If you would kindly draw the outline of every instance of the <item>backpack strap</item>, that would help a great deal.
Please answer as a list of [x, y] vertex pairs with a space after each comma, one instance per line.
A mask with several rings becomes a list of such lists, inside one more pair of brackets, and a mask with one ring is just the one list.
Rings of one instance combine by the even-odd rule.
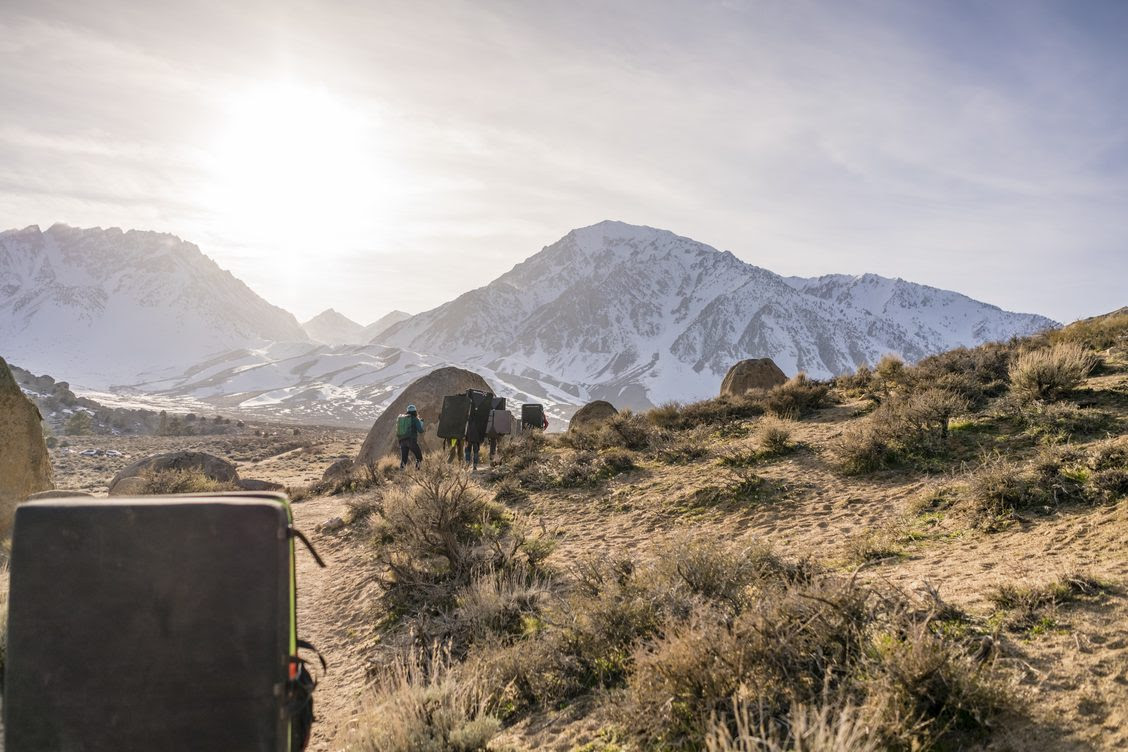
[[304, 544], [320, 568], [326, 568], [326, 564], [317, 552], [307, 537], [299, 530], [291, 525], [287, 529], [288, 537], [295, 538]]

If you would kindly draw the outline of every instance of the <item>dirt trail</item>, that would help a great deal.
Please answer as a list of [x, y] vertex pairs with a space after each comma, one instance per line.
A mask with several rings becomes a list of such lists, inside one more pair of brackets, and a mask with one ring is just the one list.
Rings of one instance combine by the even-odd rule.
[[345, 515], [346, 507], [341, 497], [320, 497], [293, 505], [295, 525], [308, 536], [328, 567], [320, 568], [300, 543], [297, 552], [298, 618], [299, 636], [317, 646], [329, 665], [329, 672], [322, 677], [318, 666], [317, 673], [321, 682], [315, 694], [315, 724], [310, 749], [322, 752], [343, 748], [343, 732], [355, 713], [364, 689], [367, 661], [372, 652], [371, 636], [374, 620], [371, 605], [374, 591], [361, 542], [345, 537], [323, 535], [315, 531], [316, 526], [330, 518]]

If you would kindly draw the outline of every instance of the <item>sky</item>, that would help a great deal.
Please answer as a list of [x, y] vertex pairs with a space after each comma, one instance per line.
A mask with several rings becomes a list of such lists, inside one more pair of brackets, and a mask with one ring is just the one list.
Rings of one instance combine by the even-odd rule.
[[1041, 313], [1065, 322], [1128, 306], [1128, 3], [1117, 0], [917, 0], [526, 1], [474, 0], [196, 2], [4, 0], [0, 14], [0, 228], [55, 224], [159, 230], [188, 239], [264, 297], [304, 320], [330, 306], [365, 325], [392, 309], [420, 312], [482, 285], [575, 228], [613, 219], [672, 230], [784, 275], [874, 272], [955, 290], [1011, 310]]

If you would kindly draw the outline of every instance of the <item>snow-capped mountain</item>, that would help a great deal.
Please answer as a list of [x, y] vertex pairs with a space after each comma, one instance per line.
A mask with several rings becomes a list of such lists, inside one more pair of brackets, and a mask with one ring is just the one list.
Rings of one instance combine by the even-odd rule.
[[741, 358], [769, 356], [789, 375], [802, 370], [815, 377], [828, 377], [895, 352], [910, 361], [958, 346], [1033, 333], [1056, 324], [1038, 315], [1011, 313], [956, 293], [872, 275], [853, 277], [834, 275], [811, 280], [788, 279], [698, 242], [661, 230], [608, 221], [573, 231], [486, 286], [391, 327], [374, 342], [404, 350], [436, 354], [470, 368], [487, 368], [511, 381], [547, 382], [582, 401], [602, 397], [620, 405], [643, 407], [675, 399], [696, 399], [714, 395], [726, 370]]
[[411, 314], [398, 310], [394, 310], [364, 328], [358, 343], [363, 344], [368, 344], [379, 335], [395, 324], [411, 317]]
[[785, 278], [693, 240], [648, 227], [606, 222], [571, 232], [489, 284], [415, 317], [396, 311], [365, 328], [330, 309], [302, 326], [290, 315], [264, 301], [192, 246], [169, 235], [117, 230], [77, 230], [57, 224], [45, 233], [34, 227], [0, 234], [0, 353], [26, 366], [89, 388], [129, 385], [97, 396], [100, 402], [156, 400], [210, 405], [308, 421], [371, 421], [405, 384], [434, 367], [453, 365], [474, 369], [514, 402], [539, 401], [560, 419], [591, 399], [608, 399], [620, 407], [643, 408], [670, 400], [693, 400], [715, 395], [726, 370], [740, 358], [769, 356], [786, 372], [828, 377], [894, 352], [911, 361], [949, 348], [1033, 333], [1055, 324], [1042, 316], [1010, 313], [953, 292], [873, 275]]
[[312, 341], [331, 345], [344, 344], [358, 344], [362, 342], [362, 337], [365, 327], [355, 322], [331, 308], [329, 308], [300, 325]]
[[221, 269], [194, 245], [167, 234], [99, 228], [81, 229], [56, 224], [44, 232], [35, 226], [0, 233], [0, 353], [34, 371], [56, 374], [74, 384], [95, 388], [138, 381], [141, 373], [178, 372], [217, 352], [260, 345], [276, 340], [307, 340], [305, 333], [292, 315], [266, 302], [230, 273]]

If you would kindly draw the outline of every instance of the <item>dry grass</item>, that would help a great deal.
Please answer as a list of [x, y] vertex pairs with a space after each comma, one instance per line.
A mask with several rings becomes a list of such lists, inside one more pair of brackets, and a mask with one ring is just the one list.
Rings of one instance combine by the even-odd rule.
[[486, 712], [484, 699], [473, 684], [459, 680], [456, 665], [449, 654], [438, 648], [427, 651], [413, 648], [389, 662], [373, 678], [371, 690], [349, 740], [347, 749], [351, 752], [482, 752], [501, 729], [500, 720]]
[[218, 481], [208, 477], [199, 471], [170, 469], [148, 472], [143, 477], [145, 484], [141, 494], [148, 495], [186, 494], [193, 493], [201, 494], [240, 490], [237, 484]]

